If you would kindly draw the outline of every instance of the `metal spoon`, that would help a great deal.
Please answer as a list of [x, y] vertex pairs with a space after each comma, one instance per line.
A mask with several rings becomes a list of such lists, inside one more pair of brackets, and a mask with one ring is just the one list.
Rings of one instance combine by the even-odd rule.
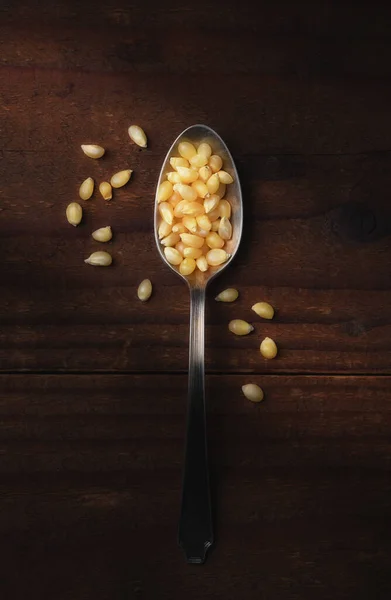
[[234, 183], [227, 186], [226, 198], [230, 201], [232, 208], [231, 222], [233, 229], [232, 239], [227, 242], [225, 250], [231, 255], [227, 262], [217, 267], [209, 267], [208, 271], [202, 272], [197, 269], [189, 276], [180, 275], [177, 267], [171, 265], [166, 259], [158, 235], [159, 216], [156, 199], [154, 223], [156, 245], [164, 262], [187, 282], [190, 290], [190, 336], [189, 353], [187, 430], [183, 479], [181, 511], [179, 524], [178, 541], [189, 563], [203, 563], [208, 549], [213, 544], [213, 534], [207, 456], [205, 409], [204, 370], [205, 293], [208, 283], [226, 268], [233, 259], [238, 249], [241, 238], [243, 221], [242, 194], [237, 171], [232, 157], [227, 147], [219, 135], [212, 129], [204, 125], [194, 125], [184, 130], [172, 144], [163, 163], [157, 186], [165, 179], [165, 174], [172, 169], [169, 162], [170, 157], [179, 155], [177, 148], [180, 142], [188, 141], [197, 145], [202, 142], [209, 143], [214, 154], [219, 154], [223, 160], [223, 168], [233, 176]]

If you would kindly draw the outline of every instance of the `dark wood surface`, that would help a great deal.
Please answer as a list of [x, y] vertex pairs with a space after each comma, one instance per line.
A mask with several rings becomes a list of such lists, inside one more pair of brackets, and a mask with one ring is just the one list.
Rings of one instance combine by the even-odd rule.
[[[391, 200], [391, 9], [371, 3], [352, 8], [350, 3], [260, 2], [191, 3], [59, 1], [36, 3], [6, 0], [0, 5], [0, 277], [0, 600], [22, 600], [29, 596], [59, 600], [198, 600], [202, 598], [261, 600], [387, 600], [391, 593]], [[208, 423], [216, 544], [204, 567], [187, 566], [176, 543], [185, 427], [189, 301], [187, 287], [159, 261], [152, 234], [152, 212], [155, 183], [165, 151], [182, 128], [201, 121], [213, 127], [224, 137], [236, 160], [244, 188], [245, 227], [242, 246], [233, 266], [213, 283], [208, 294], [206, 356]], [[106, 205], [97, 193], [85, 206], [84, 224], [72, 229], [63, 215], [84, 177], [107, 178], [115, 169], [134, 168], [133, 180]], [[89, 238], [92, 230], [109, 223], [116, 233], [109, 247], [115, 262], [109, 270], [88, 268], [82, 260], [98, 246]], [[238, 316], [252, 321], [256, 331], [243, 339], [231, 337], [227, 321]], [[265, 389], [265, 401], [258, 406], [246, 402], [239, 388], [252, 380]], [[276, 306], [276, 319], [269, 323], [256, 318], [249, 306], [264, 298]], [[147, 151], [129, 143], [127, 128], [132, 122], [144, 126], [150, 141]], [[257, 350], [264, 335], [275, 338], [281, 351], [277, 360], [265, 362]], [[100, 161], [90, 161], [81, 154], [80, 143], [101, 142], [108, 154]], [[233, 306], [214, 303], [214, 295], [229, 284], [238, 288], [241, 296]], [[143, 306], [136, 298], [137, 284], [146, 276], [154, 282], [154, 296]]]

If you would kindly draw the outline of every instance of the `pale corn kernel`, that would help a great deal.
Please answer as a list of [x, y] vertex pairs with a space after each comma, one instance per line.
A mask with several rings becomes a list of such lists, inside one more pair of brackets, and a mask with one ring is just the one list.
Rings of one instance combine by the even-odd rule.
[[226, 190], [226, 185], [220, 182], [218, 189], [216, 193], [217, 196], [221, 199], [225, 196]]
[[251, 384], [246, 384], [242, 386], [242, 391], [245, 397], [252, 402], [257, 403], [261, 402], [262, 401], [264, 397], [264, 393], [262, 389], [256, 384], [253, 384], [249, 383]]
[[268, 303], [266, 302], [258, 302], [251, 307], [254, 312], [259, 316], [265, 319], [273, 319], [274, 315], [274, 310], [272, 306]]
[[246, 335], [253, 331], [255, 329], [252, 325], [245, 321], [240, 319], [237, 319], [230, 321], [228, 327], [230, 331], [236, 335], [241, 336]]
[[178, 233], [178, 234], [187, 232], [186, 231], [186, 228], [184, 224], [182, 223], [177, 223], [173, 225], [172, 230], [174, 233]]
[[179, 271], [181, 274], [186, 276], [192, 274], [196, 267], [196, 262], [193, 258], [187, 257], [189, 258], [184, 258], [180, 265], [179, 266]]
[[197, 259], [196, 260], [196, 264], [198, 269], [202, 272], [206, 272], [208, 269], [208, 264], [205, 256], [202, 256]]
[[201, 143], [200, 143], [197, 149], [197, 153], [200, 154], [204, 155], [209, 159], [212, 154], [212, 150], [211, 146], [207, 143], [203, 142]]
[[172, 168], [176, 170], [178, 166], [185, 167], [189, 167], [189, 161], [186, 159], [182, 157], [171, 157], [169, 161]]
[[233, 302], [238, 298], [239, 294], [239, 293], [236, 289], [232, 288], [229, 288], [224, 290], [218, 294], [215, 298], [216, 301], [221, 302], [225, 302], [229, 303]]
[[158, 206], [159, 212], [163, 220], [167, 222], [169, 225], [173, 225], [174, 217], [174, 212], [173, 208], [169, 203], [165, 202], [161, 202]]
[[260, 351], [263, 357], [267, 359], [272, 359], [276, 356], [278, 351], [275, 342], [271, 338], [267, 337], [262, 341], [262, 342], [260, 346]]
[[203, 167], [207, 165], [208, 161], [208, 157], [204, 155], [197, 152], [197, 154], [193, 156], [190, 160], [190, 163], [193, 167], [198, 169]]
[[157, 201], [158, 203], [167, 201], [172, 195], [173, 193], [173, 186], [171, 182], [167, 181], [163, 181], [159, 186], [157, 193]]
[[83, 144], [85, 145], [81, 145], [82, 150], [86, 156], [95, 159], [101, 158], [104, 154], [106, 150], [102, 147], [98, 145], [92, 144]]
[[198, 179], [191, 184], [191, 186], [196, 192], [198, 197], [201, 198], [205, 198], [205, 196], [209, 193], [206, 184], [202, 181]]
[[182, 223], [186, 229], [192, 233], [195, 233], [197, 230], [197, 221], [195, 217], [189, 216], [187, 215], [183, 217], [182, 222]]
[[75, 202], [72, 202], [67, 206], [66, 211], [66, 217], [68, 221], [71, 225], [75, 226], [79, 225], [82, 219], [83, 211], [81, 205]]
[[210, 220], [212, 223], [220, 218], [220, 200], [219, 203], [216, 208], [207, 213]]
[[181, 183], [181, 179], [179, 174], [175, 171], [171, 172], [168, 172], [167, 175], [167, 180], [174, 185], [175, 184]]
[[131, 177], [133, 171], [129, 169], [125, 170], [123, 170], [116, 173], [112, 176], [110, 182], [113, 188], [118, 188], [122, 187], [127, 184]]
[[183, 259], [183, 258], [181, 253], [175, 248], [169, 247], [165, 247], [164, 249], [164, 253], [166, 258], [169, 263], [175, 266], [179, 266]]
[[207, 189], [208, 189], [208, 193], [212, 194], [216, 193], [220, 185], [220, 182], [217, 173], [215, 173], [210, 177], [206, 183]]
[[209, 160], [208, 164], [214, 174], [221, 170], [223, 163], [222, 158], [218, 155], [211, 155], [209, 159]]
[[84, 261], [84, 262], [93, 266], [110, 266], [112, 263], [112, 258], [110, 254], [104, 251], [98, 251], [93, 253]]
[[82, 200], [88, 200], [92, 196], [94, 189], [94, 180], [90, 177], [88, 177], [88, 178], [84, 180], [79, 189], [79, 195]]
[[218, 266], [222, 264], [227, 261], [230, 257], [231, 255], [226, 252], [225, 250], [221, 249], [212, 249], [206, 254], [206, 258], [209, 265], [214, 266]]
[[225, 184], [229, 184], [233, 183], [233, 177], [227, 172], [223, 170], [219, 170], [217, 174], [221, 183]]
[[216, 209], [219, 203], [220, 199], [218, 195], [217, 194], [213, 194], [206, 197], [205, 197], [204, 201], [204, 205], [205, 213], [207, 214]]
[[104, 181], [102, 182], [101, 182], [99, 186], [99, 190], [102, 196], [105, 200], [111, 200], [112, 198], [112, 188], [109, 182]]
[[181, 182], [185, 184], [190, 184], [198, 179], [198, 173], [197, 169], [178, 166], [177, 168], [177, 172], [181, 178]]
[[190, 202], [195, 201], [197, 197], [197, 192], [190, 186], [182, 183], [178, 183], [174, 185], [174, 191], [178, 192], [182, 198]]
[[143, 129], [140, 127], [136, 125], [131, 125], [128, 129], [128, 133], [131, 140], [139, 146], [143, 148], [147, 148], [147, 137]]
[[183, 254], [185, 258], [191, 258], [196, 259], [202, 256], [203, 252], [202, 253], [202, 249], [198, 248], [190, 247], [185, 247]]
[[174, 208], [174, 216], [177, 218], [182, 218], [184, 215], [183, 211], [184, 207], [188, 204], [188, 201], [184, 200], [181, 200]]
[[197, 151], [193, 144], [192, 144], [188, 142], [182, 142], [178, 144], [178, 149], [180, 156], [189, 160], [195, 155]]
[[197, 216], [203, 214], [204, 214], [204, 209], [203, 204], [202, 204], [198, 202], [187, 202], [185, 206], [183, 206], [182, 210], [184, 215]]
[[231, 215], [231, 205], [228, 200], [222, 199], [219, 204], [218, 209], [219, 207], [220, 216], [221, 218], [225, 217], [229, 219], [230, 219]]
[[197, 227], [196, 234], [203, 238], [206, 238], [210, 231], [209, 230], [203, 229], [199, 227]]
[[186, 246], [197, 248], [201, 248], [202, 247], [204, 243], [204, 239], [203, 238], [193, 234], [183, 233], [184, 234], [180, 234], [180, 237], [183, 242]]
[[212, 169], [207, 165], [199, 169], [199, 178], [204, 182], [205, 182], [210, 178], [213, 173]]
[[210, 220], [207, 215], [203, 214], [202, 215], [198, 215], [196, 218], [197, 224], [202, 230], [206, 231], [210, 231], [212, 226], [212, 224]]
[[212, 222], [212, 224], [211, 231], [216, 232], [218, 232], [220, 224], [221, 219], [218, 219]]
[[164, 238], [170, 234], [172, 229], [172, 226], [164, 220], [162, 220], [158, 228], [158, 236], [160, 240]]
[[176, 192], [174, 192], [167, 201], [174, 207], [182, 200], [182, 197]]
[[94, 231], [91, 235], [94, 240], [100, 242], [107, 242], [111, 240], [112, 238], [112, 230], [110, 226], [106, 226], [98, 229]]
[[140, 300], [144, 302], [148, 300], [150, 297], [152, 293], [152, 284], [150, 280], [149, 279], [145, 279], [138, 285], [137, 295]]
[[206, 242], [210, 249], [219, 249], [223, 248], [224, 244], [224, 241], [217, 232], [210, 232], [206, 238]]
[[232, 238], [232, 225], [230, 221], [227, 217], [222, 217], [220, 221], [219, 226], [218, 233], [221, 238], [226, 241]]
[[181, 241], [180, 241], [175, 245], [175, 249], [182, 255], [183, 258], [184, 254], [184, 251], [186, 247], [184, 243]]
[[170, 234], [161, 240], [161, 244], [164, 246], [169, 246], [173, 247], [174, 245], [180, 241], [180, 236], [178, 233], [172, 232]]

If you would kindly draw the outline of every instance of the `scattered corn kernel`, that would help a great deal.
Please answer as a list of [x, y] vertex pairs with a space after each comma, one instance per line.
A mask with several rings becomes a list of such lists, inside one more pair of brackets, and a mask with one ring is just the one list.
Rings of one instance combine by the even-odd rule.
[[273, 319], [274, 315], [274, 310], [272, 306], [268, 303], [266, 302], [258, 302], [251, 307], [254, 312], [259, 316], [265, 319]]
[[254, 327], [252, 325], [245, 321], [240, 319], [230, 320], [228, 327], [230, 331], [236, 335], [243, 336], [241, 335], [246, 335], [253, 331]]
[[147, 148], [147, 137], [143, 129], [140, 127], [136, 125], [131, 125], [128, 129], [128, 133], [131, 140], [139, 146], [143, 148]]
[[152, 284], [150, 280], [149, 279], [145, 279], [139, 284], [138, 288], [137, 293], [139, 299], [144, 302], [148, 300], [150, 297], [152, 293]]
[[205, 183], [198, 179], [192, 183], [191, 186], [196, 192], [198, 197], [203, 198], [205, 198], [208, 193], [208, 189]]
[[199, 173], [199, 178], [204, 182], [205, 182], [210, 178], [213, 173], [212, 169], [207, 165], [205, 166], [200, 168]]
[[203, 142], [199, 144], [197, 151], [198, 154], [201, 154], [207, 157], [208, 160], [212, 154], [212, 149], [210, 145], [207, 143]]
[[102, 147], [98, 145], [90, 144], [83, 144], [85, 145], [81, 145], [82, 150], [86, 156], [95, 159], [101, 158], [104, 154], [106, 150]]
[[183, 243], [187, 246], [189, 246], [195, 248], [201, 248], [204, 244], [204, 240], [203, 238], [193, 234], [188, 233], [184, 233], [179, 235]]
[[232, 238], [232, 226], [230, 220], [226, 217], [222, 217], [219, 224], [218, 233], [221, 238], [226, 241]]
[[221, 170], [223, 163], [223, 162], [220, 156], [216, 155], [211, 155], [209, 159], [209, 160], [208, 164], [214, 174]]
[[200, 228], [205, 231], [210, 231], [212, 226], [211, 222], [208, 216], [204, 214], [200, 215], [199, 214], [196, 218], [197, 223]]
[[112, 188], [109, 182], [104, 181], [102, 182], [101, 182], [99, 186], [99, 190], [102, 196], [105, 200], [111, 200], [112, 198]]
[[189, 161], [186, 159], [182, 157], [171, 157], [169, 161], [172, 168], [176, 170], [178, 166], [183, 167], [189, 167]]
[[207, 271], [209, 266], [205, 256], [202, 256], [197, 259], [196, 258], [196, 263], [197, 267], [201, 272], [205, 272]]
[[107, 242], [111, 240], [112, 238], [112, 230], [110, 226], [106, 226], [98, 229], [93, 232], [92, 236], [95, 241], [102, 242]]
[[180, 265], [179, 266], [179, 270], [181, 274], [186, 276], [192, 274], [196, 267], [196, 262], [193, 258], [187, 257], [189, 258], [184, 258]]
[[233, 183], [233, 179], [231, 175], [227, 172], [223, 170], [219, 170], [217, 174], [221, 183], [225, 184], [229, 184]]
[[257, 403], [262, 401], [264, 397], [264, 394], [262, 389], [256, 384], [253, 384], [249, 383], [251, 384], [246, 384], [242, 386], [242, 391], [245, 397], [252, 402]]
[[227, 288], [229, 289], [224, 290], [218, 294], [215, 298], [216, 301], [225, 302], [229, 302], [227, 303], [233, 302], [238, 298], [239, 294], [239, 293], [236, 289], [232, 288]]
[[158, 236], [160, 240], [164, 238], [170, 234], [173, 227], [163, 219], [159, 225], [158, 230]]
[[219, 207], [220, 217], [225, 217], [230, 220], [231, 214], [231, 207], [230, 203], [227, 200], [223, 199], [219, 201]]
[[178, 146], [178, 150], [180, 155], [188, 160], [189, 160], [197, 153], [196, 149], [193, 144], [192, 144], [188, 142], [180, 142]]
[[174, 191], [178, 192], [182, 198], [190, 202], [195, 201], [197, 197], [197, 192], [190, 186], [182, 183], [178, 183], [173, 186]]
[[209, 193], [214, 195], [217, 191], [220, 185], [220, 181], [218, 177], [217, 172], [210, 177], [206, 183], [207, 188]]
[[224, 244], [224, 241], [217, 232], [210, 232], [206, 238], [206, 242], [210, 249], [219, 249], [223, 248]]
[[169, 263], [175, 266], [179, 266], [183, 259], [183, 258], [181, 253], [175, 248], [169, 247], [165, 247], [164, 249], [164, 253], [166, 258]]
[[79, 192], [80, 199], [87, 200], [92, 196], [94, 188], [94, 180], [90, 177], [89, 177], [80, 185]]
[[111, 255], [107, 252], [103, 251], [99, 251], [92, 253], [84, 262], [93, 266], [110, 266], [112, 263], [112, 259]]
[[196, 259], [202, 256], [203, 252], [202, 253], [202, 249], [198, 248], [190, 247], [185, 247], [183, 253], [184, 257], [187, 258], [191, 258]]
[[82, 208], [79, 203], [73, 202], [67, 206], [66, 211], [66, 216], [68, 221], [71, 225], [75, 226], [79, 225], [82, 219], [83, 212]]
[[227, 261], [230, 257], [231, 255], [226, 252], [225, 250], [221, 249], [215, 249], [217, 248], [209, 250], [209, 251], [206, 255], [206, 259], [209, 265], [212, 266], [218, 266], [222, 264]]
[[157, 201], [158, 203], [167, 201], [172, 195], [173, 193], [173, 184], [168, 181], [163, 181], [160, 185], [157, 192]]
[[262, 341], [262, 342], [260, 346], [260, 351], [263, 357], [268, 359], [272, 359], [276, 356], [278, 351], [275, 343], [271, 338], [267, 337]]
[[167, 222], [169, 225], [173, 225], [174, 217], [174, 210], [172, 206], [167, 202], [162, 202], [158, 205], [159, 207], [159, 212], [163, 220]]
[[118, 188], [122, 187], [127, 184], [131, 177], [133, 171], [131, 169], [128, 169], [117, 172], [111, 178], [110, 182], [112, 187], [114, 188]]
[[164, 246], [173, 246], [180, 241], [180, 236], [178, 233], [172, 232], [169, 235], [161, 240], [161, 244]]

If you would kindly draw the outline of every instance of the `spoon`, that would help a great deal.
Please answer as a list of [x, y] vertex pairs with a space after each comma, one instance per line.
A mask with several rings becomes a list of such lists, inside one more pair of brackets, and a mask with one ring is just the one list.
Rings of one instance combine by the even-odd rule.
[[173, 143], [164, 160], [157, 185], [157, 190], [164, 179], [167, 172], [173, 170], [169, 162], [170, 157], [179, 155], [178, 143], [186, 141], [197, 145], [202, 142], [210, 143], [213, 154], [219, 154], [223, 160], [223, 168], [232, 175], [234, 182], [227, 186], [226, 198], [231, 204], [232, 209], [231, 220], [233, 230], [231, 240], [227, 241], [225, 248], [230, 255], [226, 262], [216, 267], [210, 267], [205, 273], [197, 269], [189, 276], [180, 275], [178, 268], [167, 262], [158, 234], [159, 214], [157, 209], [158, 203], [155, 197], [154, 231], [157, 248], [164, 262], [187, 282], [190, 292], [190, 326], [187, 424], [181, 507], [178, 534], [178, 542], [185, 554], [188, 563], [202, 564], [205, 560], [206, 552], [213, 542], [213, 533], [207, 455], [205, 407], [204, 372], [205, 293], [208, 283], [225, 269], [233, 259], [239, 247], [242, 231], [243, 219], [242, 196], [238, 175], [232, 156], [221, 137], [212, 129], [205, 125], [193, 125], [182, 132]]

